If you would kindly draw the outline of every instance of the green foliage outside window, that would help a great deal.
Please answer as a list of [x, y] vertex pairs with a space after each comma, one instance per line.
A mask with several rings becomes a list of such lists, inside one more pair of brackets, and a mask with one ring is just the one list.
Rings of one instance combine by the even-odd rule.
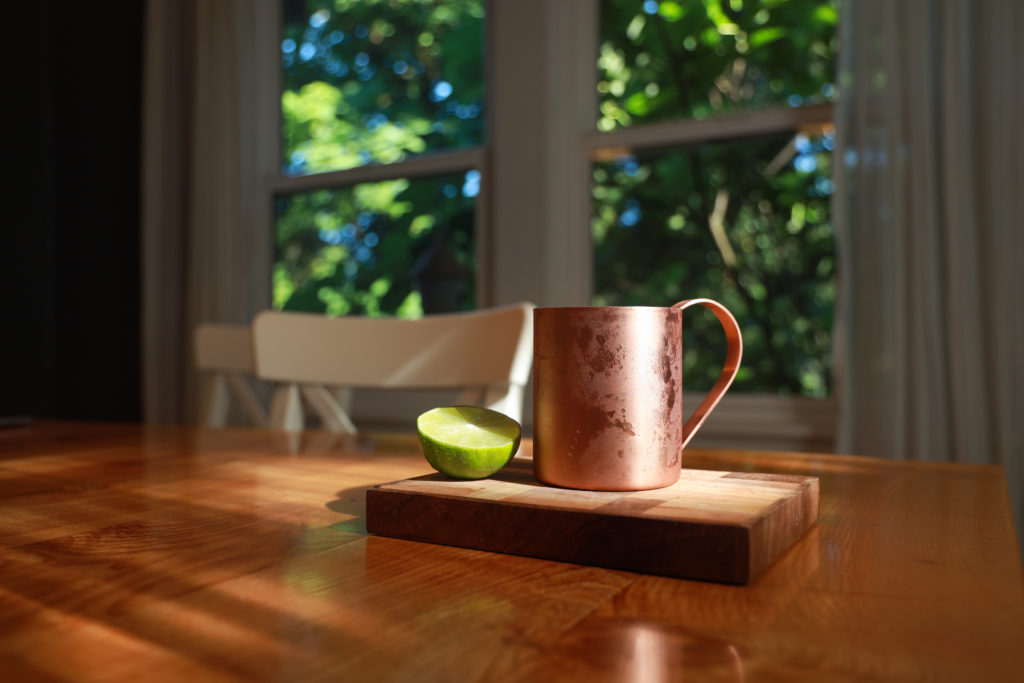
[[[744, 333], [745, 357], [735, 387], [741, 391], [826, 396], [831, 384], [831, 332], [835, 294], [835, 247], [829, 216], [831, 150], [834, 142], [829, 125], [802, 132], [716, 142], [595, 163], [593, 173], [594, 304], [606, 305], [668, 305], [682, 298], [709, 297], [722, 301], [734, 312]], [[675, 118], [701, 118], [770, 106], [795, 106], [833, 99], [833, 67], [836, 48], [835, 3], [818, 0], [694, 0], [690, 2], [605, 0], [602, 4], [599, 68], [599, 128], [606, 130]], [[722, 335], [713, 316], [687, 312], [684, 375], [687, 389], [709, 389], [720, 369], [712, 349], [720, 347]]]
[[[724, 301], [737, 316], [745, 334], [746, 354], [736, 387], [741, 390], [823, 396], [831, 390], [830, 336], [835, 289], [835, 250], [829, 216], [832, 133], [827, 125], [799, 132], [704, 144], [597, 161], [593, 168], [594, 303], [605, 305], [665, 305], [685, 297], [706, 296]], [[282, 172], [305, 175], [402, 160], [410, 156], [483, 144], [484, 92], [482, 45], [484, 2], [480, 0], [285, 0], [282, 45]], [[830, 0], [601, 0], [597, 127], [604, 131], [678, 118], [704, 118], [767, 107], [798, 106], [833, 100], [837, 7]], [[274, 306], [338, 314], [416, 316], [432, 310], [473, 307], [474, 258], [473, 207], [481, 176], [476, 171], [442, 178], [395, 180], [278, 196]], [[716, 345], [717, 324], [711, 316], [687, 313], [686, 388], [708, 388], [717, 373], [716, 359], [701, 347]], [[425, 303], [421, 290], [424, 271], [455, 282], [441, 302]]]
[[[305, 175], [346, 169], [372, 163], [392, 163], [413, 155], [477, 145], [482, 142], [484, 92], [482, 54], [483, 6], [481, 0], [288, 0], [283, 3], [284, 25], [281, 47], [283, 82], [282, 105], [283, 173]], [[276, 256], [273, 277], [273, 305], [278, 308], [342, 314], [417, 316], [431, 311], [431, 300], [445, 308], [470, 309], [474, 302], [473, 199], [479, 191], [480, 173], [474, 171], [455, 177], [389, 181], [277, 197]], [[460, 280], [444, 297], [421, 296], [424, 279]]]
[[833, 0], [645, 0], [601, 0], [601, 37], [598, 61], [600, 110], [599, 129], [604, 130], [674, 118], [703, 118], [728, 112], [787, 104], [796, 105], [834, 100], [834, 61], [837, 48], [836, 35], [837, 10]]

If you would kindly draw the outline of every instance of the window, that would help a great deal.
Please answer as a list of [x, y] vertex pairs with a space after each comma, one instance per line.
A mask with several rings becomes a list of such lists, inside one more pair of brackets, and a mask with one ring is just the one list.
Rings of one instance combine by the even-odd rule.
[[359, 314], [373, 316], [388, 314], [414, 318], [428, 312], [456, 311], [474, 307], [474, 199], [478, 193], [480, 173], [474, 169], [467, 172], [412, 179], [403, 178], [276, 196], [277, 255], [274, 273], [274, 308], [323, 312], [329, 315]]
[[[396, 0], [287, 0], [278, 33], [284, 138], [274, 152], [280, 168], [267, 183], [277, 251], [273, 290], [274, 306], [326, 312], [409, 315], [526, 300], [542, 305], [632, 304], [665, 305], [685, 297], [712, 296], [736, 311], [746, 336], [745, 371], [701, 434], [745, 435], [767, 448], [773, 435], [782, 448], [829, 447], [835, 412], [830, 400], [809, 400], [830, 394], [830, 333], [835, 259], [828, 214], [836, 11], [832, 0], [646, 0], [400, 2]], [[715, 358], [688, 339], [687, 391], [699, 392], [716, 375]], [[715, 327], [712, 319], [693, 321], [695, 338], [714, 344]]]
[[483, 8], [481, 0], [462, 0], [445, 3], [330, 0], [285, 0], [280, 35], [281, 92], [280, 173], [274, 184], [275, 262], [273, 276], [273, 307], [341, 314], [419, 316], [425, 313], [473, 308], [476, 294], [476, 201], [481, 186], [480, 149], [484, 133], [484, 85], [482, 50]]
[[[599, 129], [593, 174], [594, 304], [612, 305], [650, 304], [704, 296], [723, 302], [736, 316], [744, 333], [744, 360], [732, 391], [825, 397], [831, 383], [830, 340], [835, 289], [835, 245], [829, 221], [830, 152], [833, 146], [829, 103], [834, 96], [835, 8], [828, 0], [792, 0], [787, 3], [602, 0], [599, 57]], [[701, 341], [717, 342], [723, 335], [712, 315], [689, 319], [684, 371], [689, 389], [708, 390], [719, 374], [713, 354], [701, 353]], [[649, 134], [642, 140], [629, 132], [638, 126]]]

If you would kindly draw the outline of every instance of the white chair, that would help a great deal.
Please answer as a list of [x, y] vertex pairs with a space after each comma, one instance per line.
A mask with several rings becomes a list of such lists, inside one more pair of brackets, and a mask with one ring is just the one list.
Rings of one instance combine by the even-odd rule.
[[464, 313], [428, 316], [417, 320], [352, 317], [329, 318], [322, 315], [272, 311], [260, 312], [253, 321], [256, 376], [280, 384], [271, 403], [269, 426], [294, 432], [304, 428], [302, 397], [306, 400], [328, 431], [354, 433], [356, 429], [349, 416], [328, 387], [412, 389], [463, 389], [456, 402], [483, 405], [504, 413], [521, 422], [524, 391], [532, 367], [532, 304], [522, 304]]
[[231, 394], [237, 400], [251, 423], [256, 426], [265, 426], [267, 422], [267, 412], [249, 382], [249, 378], [254, 376], [252, 335], [249, 326], [207, 323], [198, 326], [194, 332], [194, 351], [196, 367], [207, 375], [203, 389], [201, 419], [204, 425], [211, 427], [224, 427], [227, 421]]

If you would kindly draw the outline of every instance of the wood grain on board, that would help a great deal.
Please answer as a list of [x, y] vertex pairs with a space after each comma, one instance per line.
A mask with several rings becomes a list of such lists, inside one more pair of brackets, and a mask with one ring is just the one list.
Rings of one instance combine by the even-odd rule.
[[489, 479], [461, 482], [436, 473], [378, 486], [367, 491], [367, 529], [379, 535], [676, 577], [744, 584], [759, 574], [806, 532], [818, 517], [818, 480], [814, 477], [685, 469], [677, 483], [665, 488], [632, 492], [606, 492], [564, 489], [545, 485], [534, 480], [530, 460], [518, 460]]

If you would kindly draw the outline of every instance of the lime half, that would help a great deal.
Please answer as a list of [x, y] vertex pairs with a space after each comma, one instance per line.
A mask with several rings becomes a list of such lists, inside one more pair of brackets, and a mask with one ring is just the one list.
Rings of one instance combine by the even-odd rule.
[[417, 426], [420, 442], [426, 459], [436, 470], [452, 477], [463, 479], [482, 479], [490, 476], [505, 466], [518, 449], [521, 438], [521, 428], [518, 422], [497, 411], [473, 406], [434, 407], [417, 418]]

